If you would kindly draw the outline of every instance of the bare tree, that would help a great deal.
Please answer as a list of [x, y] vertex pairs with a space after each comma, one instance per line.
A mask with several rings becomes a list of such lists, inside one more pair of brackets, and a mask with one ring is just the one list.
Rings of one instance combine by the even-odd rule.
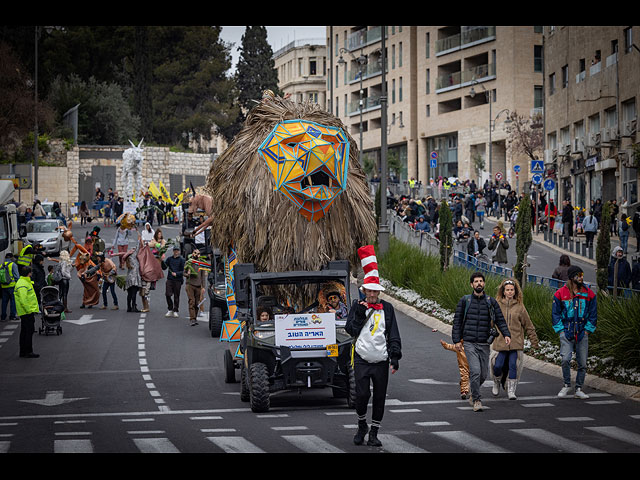
[[508, 142], [513, 154], [525, 154], [532, 160], [538, 160], [543, 151], [544, 145], [542, 124], [538, 116], [521, 116], [517, 112], [513, 112], [509, 115], [510, 123], [506, 128], [509, 135]]

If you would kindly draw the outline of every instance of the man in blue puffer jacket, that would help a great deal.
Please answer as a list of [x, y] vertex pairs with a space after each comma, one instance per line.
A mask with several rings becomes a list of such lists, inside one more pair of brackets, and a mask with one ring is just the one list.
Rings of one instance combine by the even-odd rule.
[[555, 332], [560, 334], [560, 352], [562, 359], [562, 369], [564, 384], [557, 397], [563, 398], [567, 397], [571, 386], [571, 369], [570, 364], [573, 352], [576, 351], [576, 359], [578, 366], [575, 383], [575, 397], [582, 399], [590, 398], [582, 390], [586, 373], [586, 365], [588, 354], [588, 336], [595, 331], [597, 322], [597, 305], [595, 293], [583, 284], [584, 273], [579, 266], [571, 266], [568, 270], [568, 280], [566, 285], [556, 291], [554, 295], [552, 309], [552, 322]]

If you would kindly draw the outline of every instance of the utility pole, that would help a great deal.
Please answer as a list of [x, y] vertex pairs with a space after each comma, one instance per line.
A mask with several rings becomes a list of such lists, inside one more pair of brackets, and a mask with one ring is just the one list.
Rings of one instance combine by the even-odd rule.
[[382, 90], [380, 98], [381, 110], [381, 171], [380, 194], [380, 223], [378, 233], [378, 240], [380, 253], [384, 254], [388, 251], [389, 245], [389, 229], [387, 219], [387, 177], [388, 173], [387, 158], [387, 99], [386, 76], [386, 26], [381, 26], [381, 51], [382, 73], [381, 81], [382, 83]]

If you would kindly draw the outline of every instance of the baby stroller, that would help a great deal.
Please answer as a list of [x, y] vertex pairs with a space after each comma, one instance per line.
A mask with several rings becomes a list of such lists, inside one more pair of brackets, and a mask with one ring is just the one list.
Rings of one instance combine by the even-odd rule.
[[64, 317], [64, 306], [59, 297], [59, 291], [57, 286], [46, 286], [41, 289], [40, 293], [42, 312], [42, 325], [39, 330], [39, 334], [43, 333], [47, 335], [54, 332], [58, 335], [62, 334], [61, 322]]

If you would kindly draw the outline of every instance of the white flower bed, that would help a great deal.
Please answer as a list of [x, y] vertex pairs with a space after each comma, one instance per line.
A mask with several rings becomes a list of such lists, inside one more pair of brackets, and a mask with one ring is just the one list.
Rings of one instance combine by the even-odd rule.
[[[453, 324], [454, 313], [442, 307], [435, 301], [421, 297], [418, 293], [412, 290], [395, 286], [390, 282], [381, 278], [380, 282], [385, 289], [387, 294], [429, 315], [450, 325]], [[640, 373], [635, 369], [629, 370], [613, 365], [611, 357], [602, 359], [590, 355], [587, 360], [587, 370], [591, 373], [622, 383], [632, 385], [640, 385]], [[559, 346], [548, 341], [540, 340], [538, 350], [532, 351], [529, 339], [525, 338], [524, 350], [527, 354], [544, 361], [555, 364], [560, 366], [561, 362]], [[574, 359], [572, 367], [576, 367]]]

